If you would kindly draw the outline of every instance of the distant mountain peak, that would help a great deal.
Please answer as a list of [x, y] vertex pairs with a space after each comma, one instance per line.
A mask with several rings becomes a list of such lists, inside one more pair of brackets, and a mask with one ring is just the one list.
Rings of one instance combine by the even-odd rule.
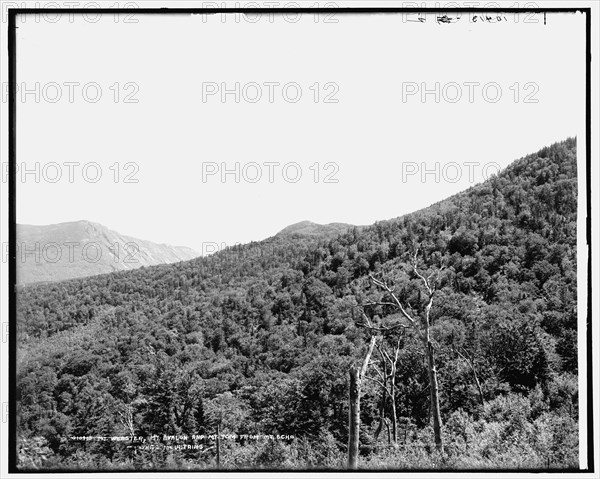
[[86, 219], [49, 225], [17, 225], [17, 244], [18, 254], [17, 283], [22, 284], [40, 282], [57, 281], [139, 268], [139, 267], [173, 263], [192, 259], [201, 256], [190, 248], [160, 244], [123, 235], [101, 224]]
[[350, 229], [355, 227], [354, 225], [343, 223], [338, 223], [320, 224], [307, 220], [305, 220], [288, 226], [279, 232], [276, 236], [291, 236], [295, 235], [308, 236], [319, 236], [328, 237], [343, 233]]

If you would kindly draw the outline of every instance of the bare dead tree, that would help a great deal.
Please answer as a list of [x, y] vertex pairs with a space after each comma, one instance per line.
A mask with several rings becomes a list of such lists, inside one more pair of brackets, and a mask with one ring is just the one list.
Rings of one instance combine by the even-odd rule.
[[355, 365], [351, 365], [350, 372], [349, 405], [349, 429], [348, 452], [348, 468], [353, 469], [357, 468], [359, 442], [360, 424], [360, 401], [362, 382], [365, 377], [377, 339], [376, 335], [372, 335], [368, 349], [361, 368], [359, 370]]
[[396, 379], [397, 365], [400, 351], [401, 339], [397, 340], [393, 358], [384, 348], [380, 348], [380, 354], [386, 359], [384, 359], [390, 366], [390, 374], [389, 372], [390, 384], [391, 410], [392, 432], [393, 443], [396, 443], [398, 437], [396, 403]]
[[218, 469], [220, 468], [221, 464], [221, 446], [220, 448], [221, 443], [220, 422], [219, 422], [216, 427], [216, 465]]
[[468, 354], [464, 348], [462, 354], [459, 347], [452, 348], [462, 360], [463, 359], [467, 363], [470, 368], [474, 378], [476, 386], [478, 390], [479, 399], [482, 406], [485, 404], [482, 388], [478, 375], [474, 362], [474, 359]]
[[380, 357], [380, 361], [383, 371], [375, 368], [378, 377], [366, 376], [366, 378], [374, 382], [380, 386], [382, 391], [382, 404], [380, 408], [380, 423], [375, 433], [375, 438], [377, 439], [384, 423], [384, 413], [387, 397], [390, 397], [391, 421], [391, 437], [394, 444], [397, 442], [398, 432], [397, 423], [396, 400], [395, 402], [396, 392], [396, 374], [401, 342], [401, 338], [398, 338], [392, 357], [385, 348], [385, 344], [377, 344], [377, 349]]
[[[369, 275], [371, 281], [374, 285], [383, 290], [390, 300], [369, 303], [370, 305], [383, 306], [390, 306], [399, 311], [408, 322], [409, 326], [415, 331], [423, 346], [427, 359], [430, 395], [430, 407], [434, 433], [434, 438], [437, 450], [443, 453], [442, 425], [439, 402], [439, 387], [435, 360], [434, 347], [430, 335], [431, 321], [430, 314], [434, 299], [436, 295], [441, 274], [444, 269], [443, 264], [434, 272], [426, 276], [418, 270], [418, 249], [415, 250], [412, 260], [412, 270], [416, 277], [421, 280], [426, 294], [426, 304], [422, 315], [413, 317], [404, 306], [394, 291], [393, 287], [389, 286], [385, 280], [375, 278], [373, 274]], [[404, 326], [400, 323], [384, 329], [387, 331]]]
[[118, 410], [119, 422], [128, 430], [131, 437], [135, 437], [134, 412], [132, 404], [123, 405], [122, 410]]
[[[383, 429], [384, 423], [388, 428], [389, 431], [389, 425], [386, 423], [385, 412], [387, 401], [387, 399], [389, 392], [387, 388], [387, 381], [388, 375], [387, 368], [387, 364], [383, 361], [383, 377], [384, 381], [381, 385], [381, 398], [379, 404], [379, 422], [374, 434], [376, 442], [380, 434]], [[388, 444], [391, 443], [391, 436], [392, 435], [388, 434]], [[367, 379], [373, 379], [368, 377], [367, 377]]]

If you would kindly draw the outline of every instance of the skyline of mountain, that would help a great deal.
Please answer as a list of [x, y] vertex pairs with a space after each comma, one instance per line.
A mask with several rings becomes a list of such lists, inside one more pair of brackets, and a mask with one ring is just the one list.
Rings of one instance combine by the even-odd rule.
[[124, 235], [112, 230], [101, 224], [85, 220], [47, 225], [17, 225], [17, 284], [26, 284], [51, 281], [59, 281], [119, 271], [136, 269], [140, 267], [162, 264], [168, 264], [195, 258], [200, 254], [188, 247], [161, 244]]

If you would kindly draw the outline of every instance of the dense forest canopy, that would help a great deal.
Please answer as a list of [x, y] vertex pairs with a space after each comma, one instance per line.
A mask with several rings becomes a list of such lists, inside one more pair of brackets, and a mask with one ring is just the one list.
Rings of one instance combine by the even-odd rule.
[[[375, 381], [363, 390], [360, 467], [385, 468], [472, 467], [578, 467], [577, 308], [577, 180], [576, 139], [569, 139], [522, 158], [486, 181], [421, 211], [330, 237], [297, 234], [281, 235], [190, 261], [49, 284], [23, 287], [17, 292], [19, 461], [22, 468], [209, 468], [215, 465], [214, 441], [206, 441], [203, 449], [179, 451], [145, 450], [111, 442], [76, 441], [73, 437], [132, 435], [177, 435], [214, 434], [217, 426], [222, 434], [286, 435], [285, 440], [236, 438], [221, 443], [221, 467], [288, 467], [307, 468], [342, 467], [348, 435], [348, 369], [363, 358], [370, 339], [360, 311], [381, 329], [402, 320], [390, 306], [369, 304], [384, 297], [368, 277], [384, 278], [412, 314], [419, 315], [426, 306], [421, 284], [409, 265], [418, 247], [419, 268], [427, 273], [444, 264], [439, 291], [430, 312], [440, 388], [440, 407], [447, 447], [442, 458], [435, 456], [431, 439], [427, 370], [424, 356], [411, 329], [398, 328], [383, 338], [381, 348], [398, 352], [393, 403], [398, 429], [396, 442], [380, 428], [389, 424], [392, 404], [383, 402]], [[383, 370], [385, 361], [375, 351], [372, 377]]]

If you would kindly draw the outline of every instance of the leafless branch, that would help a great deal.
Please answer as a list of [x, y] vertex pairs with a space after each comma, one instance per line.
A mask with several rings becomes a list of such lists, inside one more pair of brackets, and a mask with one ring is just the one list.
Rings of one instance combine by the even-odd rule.
[[371, 336], [371, 339], [369, 347], [367, 354], [364, 359], [360, 374], [361, 378], [365, 377], [367, 371], [371, 356], [377, 340], [377, 336]]
[[388, 286], [386, 282], [382, 280], [379, 280], [372, 275], [374, 274], [370, 274], [369, 276], [371, 280], [375, 285], [379, 287], [385, 291], [391, 296], [394, 301], [394, 305], [399, 309], [402, 314], [410, 323], [417, 332], [421, 338], [423, 338], [422, 333], [419, 327], [417, 322], [412, 318], [404, 308], [402, 304], [392, 289]]
[[391, 306], [395, 307], [397, 306], [395, 303], [382, 301], [380, 302], [369, 302], [362, 304], [365, 306]]
[[365, 380], [366, 379], [374, 382], [383, 388], [388, 395], [389, 396], [391, 396], [389, 389], [385, 386], [383, 382], [382, 383], [379, 379], [369, 376], [365, 376]]

